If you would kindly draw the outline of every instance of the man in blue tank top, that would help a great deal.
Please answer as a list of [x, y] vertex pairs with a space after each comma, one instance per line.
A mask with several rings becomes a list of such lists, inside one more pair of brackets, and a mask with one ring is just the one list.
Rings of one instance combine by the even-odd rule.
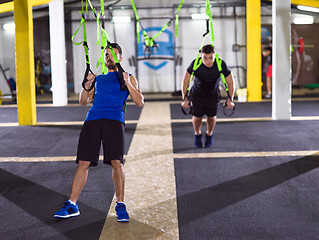
[[[79, 102], [83, 107], [93, 101], [93, 104], [88, 112], [80, 134], [78, 146], [76, 163], [79, 165], [74, 176], [71, 194], [68, 201], [65, 202], [61, 210], [55, 213], [53, 217], [60, 218], [67, 218], [80, 215], [79, 209], [77, 201], [82, 190], [86, 182], [90, 165], [95, 167], [98, 163], [101, 141], [103, 146], [104, 160], [103, 162], [112, 166], [112, 173], [117, 201], [116, 212], [116, 217], [119, 222], [128, 222], [129, 218], [124, 201], [124, 181], [125, 177], [123, 164], [124, 162], [123, 156], [124, 152], [124, 138], [125, 134], [124, 129], [124, 119], [126, 107], [126, 99], [130, 93], [132, 101], [139, 107], [142, 107], [144, 103], [144, 98], [141, 92], [138, 88], [138, 84], [136, 79], [133, 75], [123, 72], [124, 83], [127, 88], [125, 91], [121, 90], [121, 83], [118, 68], [114, 60], [111, 50], [108, 45], [105, 52], [105, 61], [108, 71], [106, 75], [98, 75], [89, 74], [87, 78], [88, 81], [84, 84], [84, 88], [81, 92]], [[120, 47], [117, 43], [110, 43], [119, 61], [122, 61], [122, 51]]]

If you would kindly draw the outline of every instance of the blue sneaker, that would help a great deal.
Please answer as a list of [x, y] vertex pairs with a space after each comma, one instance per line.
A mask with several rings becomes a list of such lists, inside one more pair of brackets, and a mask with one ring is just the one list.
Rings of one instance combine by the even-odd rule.
[[205, 147], [211, 147], [213, 143], [213, 135], [209, 136], [206, 134]]
[[68, 218], [78, 216], [80, 215], [80, 212], [77, 203], [76, 204], [72, 204], [70, 201], [66, 201], [61, 209], [62, 210], [57, 211], [54, 215], [55, 218]]
[[198, 135], [194, 134], [194, 143], [196, 147], [201, 148], [202, 148], [202, 134]]
[[129, 216], [126, 210], [126, 205], [124, 203], [120, 202], [118, 203], [117, 204], [115, 209], [116, 213], [116, 217], [118, 222], [129, 222]]

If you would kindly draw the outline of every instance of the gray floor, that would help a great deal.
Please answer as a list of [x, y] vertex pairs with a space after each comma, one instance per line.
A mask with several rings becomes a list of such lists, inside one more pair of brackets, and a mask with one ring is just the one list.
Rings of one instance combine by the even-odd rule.
[[319, 186], [318, 182], [319, 174], [319, 156], [297, 157], [240, 158], [206, 159], [175, 159], [175, 166], [177, 186], [178, 213], [179, 221], [180, 239], [306, 239], [317, 239], [319, 232], [318, 224], [319, 220]]
[[[12, 240], [41, 239], [99, 239], [114, 193], [111, 167], [104, 164], [100, 161], [98, 166], [90, 169], [88, 180], [78, 202], [80, 209], [81, 217], [63, 221], [53, 218], [53, 213], [60, 209], [69, 196], [76, 165], [74, 161], [61, 162], [0, 162], [0, 239]], [[77, 146], [81, 125], [67, 125], [63, 125], [3, 127], [0, 128], [0, 158], [28, 157], [32, 158], [47, 157], [61, 157], [76, 156]], [[89, 107], [74, 107], [37, 107], [38, 122], [83, 121]], [[0, 107], [0, 122], [17, 122], [17, 109], [13, 107]], [[127, 153], [137, 124], [126, 124], [126, 139], [125, 154]], [[127, 106], [127, 120], [139, 120], [140, 109], [133, 106]]]
[[110, 204], [113, 198], [114, 192], [111, 174], [111, 168], [103, 165], [91, 169], [88, 180], [78, 202], [81, 214], [80, 218], [69, 219], [65, 221], [53, 218], [53, 213], [60, 209], [68, 198], [75, 170], [75, 166], [74, 162], [47, 162], [45, 163], [0, 163], [0, 187], [1, 191], [0, 204], [0, 217], [1, 221], [0, 230], [0, 239], [31, 239], [99, 239]]
[[[239, 157], [211, 158], [175, 158], [175, 168], [180, 240], [204, 239], [288, 239], [318, 239], [319, 227], [319, 155], [285, 157], [281, 156], [273, 157], [241, 157], [240, 152], [269, 152], [319, 150], [319, 121], [271, 121], [247, 122], [218, 122], [214, 132], [214, 142], [212, 148], [194, 148], [193, 129], [191, 123], [172, 123], [174, 153], [197, 153], [199, 157], [201, 153], [238, 152]], [[234, 117], [271, 117], [271, 103], [248, 103], [238, 105]], [[318, 109], [319, 102], [293, 102], [293, 112], [295, 116], [313, 116], [319, 113], [314, 110]], [[179, 105], [171, 104], [172, 118], [179, 119], [183, 117]], [[219, 110], [219, 118], [225, 118], [220, 110]], [[205, 123], [201, 130], [205, 134]]]
[[[180, 239], [313, 239], [318, 239], [319, 227], [319, 183], [319, 154], [310, 156], [244, 157], [206, 158], [175, 158], [176, 188]], [[61, 207], [69, 193], [76, 164], [71, 162], [0, 162], [0, 239], [99, 239], [100, 234], [114, 193], [110, 167], [101, 163], [90, 171], [88, 181], [79, 201], [81, 217], [63, 221], [52, 218], [52, 214]], [[198, 149], [193, 147], [193, 132], [191, 123], [172, 123], [173, 147], [174, 153], [198, 153], [288, 151], [319, 150], [319, 121], [276, 121], [250, 122], [218, 122], [215, 130], [213, 147]], [[48, 157], [75, 156], [78, 138], [81, 125], [62, 125], [56, 126], [25, 126], [0, 128], [0, 158], [21, 157]], [[88, 107], [37, 107], [38, 122], [84, 121]], [[247, 117], [271, 117], [271, 105], [268, 101], [260, 103], [241, 103], [237, 105], [236, 111], [232, 118]], [[319, 101], [293, 102], [293, 116], [318, 116]], [[16, 107], [0, 107], [0, 123], [17, 122]], [[179, 104], [171, 104], [171, 119], [190, 119], [190, 116], [182, 115]], [[136, 124], [126, 124], [126, 154], [135, 131]], [[127, 120], [138, 120], [140, 112], [138, 108], [128, 105]], [[220, 108], [218, 118], [225, 118]]]

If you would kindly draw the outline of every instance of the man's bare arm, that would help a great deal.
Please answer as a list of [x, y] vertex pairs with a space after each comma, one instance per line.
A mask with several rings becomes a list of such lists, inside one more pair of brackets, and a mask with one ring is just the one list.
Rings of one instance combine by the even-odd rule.
[[[89, 91], [86, 91], [84, 88], [80, 93], [79, 98], [79, 102], [81, 106], [84, 106], [88, 104], [92, 101], [95, 89], [93, 86], [93, 89]], [[94, 81], [97, 75], [89, 74], [87, 78], [88, 81], [85, 84], [85, 88], [88, 89], [90, 88]]]
[[232, 99], [228, 99], [227, 106], [231, 108], [234, 106], [235, 106], [233, 102], [234, 96], [234, 92], [235, 86], [234, 81], [232, 75], [233, 74], [229, 74], [225, 79], [228, 86], [229, 94], [231, 98]]
[[123, 75], [125, 82], [126, 85], [130, 93], [132, 101], [139, 107], [142, 107], [144, 104], [144, 97], [140, 90], [138, 88], [138, 83], [136, 78], [132, 75], [129, 76], [129, 74], [125, 72], [124, 71]]

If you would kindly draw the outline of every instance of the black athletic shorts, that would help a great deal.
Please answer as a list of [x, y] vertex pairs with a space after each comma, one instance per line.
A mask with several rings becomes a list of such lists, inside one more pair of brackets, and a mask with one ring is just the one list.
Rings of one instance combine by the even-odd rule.
[[192, 102], [193, 105], [192, 110], [192, 115], [196, 117], [202, 117], [205, 115], [209, 117], [213, 117], [217, 115], [218, 106], [220, 99], [221, 99], [220, 94], [216, 93], [217, 94], [209, 94], [211, 95], [197, 93], [191, 92], [190, 98]]
[[125, 134], [124, 125], [122, 122], [114, 120], [104, 119], [98, 119], [100, 120], [85, 121], [80, 134], [77, 152], [77, 157], [76, 162], [78, 163], [79, 160], [86, 161], [90, 161], [92, 166], [96, 166], [98, 163], [100, 151], [101, 141], [103, 146], [104, 159], [103, 163], [111, 165], [111, 160], [120, 160], [123, 164], [124, 162], [123, 156], [124, 154]]

